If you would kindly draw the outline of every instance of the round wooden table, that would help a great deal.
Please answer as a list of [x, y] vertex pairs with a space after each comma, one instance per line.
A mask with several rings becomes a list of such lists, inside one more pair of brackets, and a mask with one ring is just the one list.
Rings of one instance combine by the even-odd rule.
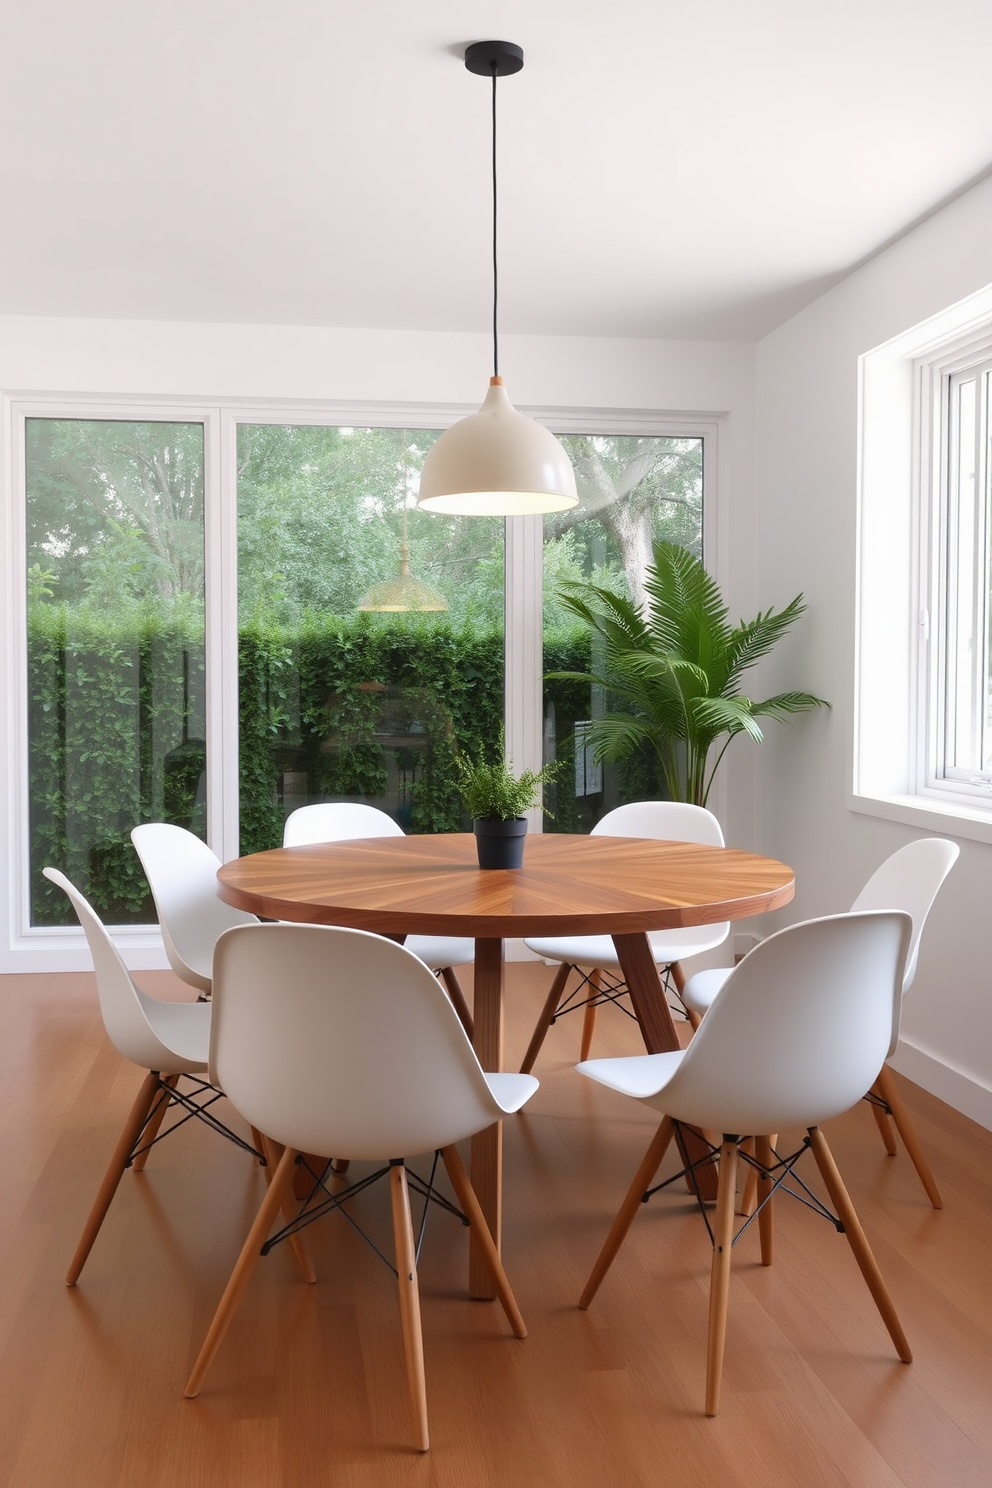
[[[744, 918], [785, 905], [794, 894], [793, 870], [776, 860], [733, 849], [636, 838], [531, 834], [527, 839], [522, 869], [480, 871], [473, 835], [459, 834], [362, 839], [273, 850], [235, 860], [220, 868], [218, 891], [224, 901], [267, 918], [359, 928], [398, 938], [415, 933], [475, 938], [473, 1043], [483, 1068], [495, 1072], [502, 1068], [503, 939], [507, 937], [611, 934], [648, 1052], [677, 1049], [678, 1040], [647, 939], [647, 931]], [[472, 1140], [472, 1180], [498, 1246], [500, 1240], [502, 1129], [499, 1123]], [[473, 1246], [470, 1257], [470, 1290], [473, 1296], [492, 1296], [488, 1274]]]

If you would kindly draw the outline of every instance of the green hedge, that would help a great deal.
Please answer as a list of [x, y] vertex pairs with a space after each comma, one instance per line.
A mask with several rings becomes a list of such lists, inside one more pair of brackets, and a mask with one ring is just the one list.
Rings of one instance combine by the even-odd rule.
[[[60, 866], [111, 923], [153, 922], [153, 906], [128, 834], [144, 820], [171, 820], [205, 835], [202, 624], [144, 616], [118, 618], [38, 604], [29, 613], [28, 650], [32, 923], [44, 926], [73, 922], [65, 897], [40, 875], [44, 864]], [[347, 618], [316, 617], [292, 631], [260, 622], [242, 627], [239, 639], [241, 848], [244, 854], [280, 844], [283, 818], [280, 785], [285, 770], [304, 772], [311, 795], [377, 797], [385, 787], [387, 756], [397, 751], [381, 742], [384, 705], [400, 731], [413, 736], [408, 831], [455, 831], [464, 825], [454, 784], [453, 748], [493, 752], [503, 717], [503, 637], [501, 631], [456, 630], [442, 621], [405, 617], [387, 621], [363, 615]], [[547, 686], [555, 705], [559, 754], [566, 756], [574, 720], [588, 712], [588, 690], [575, 683], [553, 682]], [[549, 637], [545, 660], [548, 671], [588, 669], [588, 638], [578, 629]], [[569, 789], [557, 789], [553, 831], [581, 830], [588, 825]]]
[[409, 831], [426, 832], [459, 830], [462, 816], [454, 784], [453, 749], [467, 749], [473, 754], [497, 740], [503, 711], [503, 639], [500, 631], [457, 631], [437, 621], [398, 620], [384, 623], [360, 616], [353, 619], [312, 618], [294, 632], [270, 625], [242, 628], [239, 649], [240, 711], [241, 849], [244, 854], [276, 845], [281, 839], [283, 813], [277, 799], [282, 772], [289, 766], [306, 774], [311, 795], [377, 797], [386, 789], [386, 753], [375, 732], [382, 725], [384, 697], [403, 730], [424, 739], [424, 747], [417, 750], [417, 773], [411, 791]]

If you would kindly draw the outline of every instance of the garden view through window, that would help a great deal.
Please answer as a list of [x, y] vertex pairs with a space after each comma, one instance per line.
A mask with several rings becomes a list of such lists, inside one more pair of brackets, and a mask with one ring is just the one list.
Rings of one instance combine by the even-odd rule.
[[[286, 814], [317, 800], [362, 800], [388, 811], [407, 832], [453, 831], [466, 826], [454, 781], [454, 751], [494, 750], [504, 709], [504, 525], [501, 519], [442, 516], [415, 507], [420, 467], [438, 431], [238, 422], [236, 445], [240, 851], [245, 853], [279, 845]], [[30, 847], [33, 925], [72, 922], [40, 871], [48, 863], [64, 868], [110, 924], [150, 924], [156, 916], [128, 834], [141, 821], [166, 819], [206, 837], [206, 694], [205, 599], [212, 581], [204, 560], [204, 425], [198, 421], [29, 418], [26, 423]], [[694, 438], [566, 434], [562, 437], [576, 470], [581, 505], [544, 522], [544, 671], [597, 671], [587, 628], [561, 605], [560, 585], [590, 579], [639, 599], [652, 542], [665, 536], [702, 551], [702, 440]], [[606, 705], [600, 688], [548, 677], [543, 684], [543, 754], [562, 766], [547, 796], [546, 831], [585, 831], [615, 803], [660, 792], [648, 760], [601, 766], [582, 742], [584, 728]]]
[[149, 893], [128, 833], [146, 820], [169, 820], [205, 836], [206, 786], [204, 610], [204, 437], [202, 423], [32, 418], [26, 422], [29, 817], [32, 924], [73, 923], [64, 895], [40, 875], [47, 863], [62, 868], [108, 922], [122, 924], [154, 921]]

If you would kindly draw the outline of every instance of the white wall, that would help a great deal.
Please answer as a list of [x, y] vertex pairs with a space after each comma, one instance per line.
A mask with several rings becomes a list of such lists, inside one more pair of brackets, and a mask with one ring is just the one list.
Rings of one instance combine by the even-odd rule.
[[[756, 585], [761, 605], [781, 602], [802, 589], [811, 608], [763, 681], [805, 687], [832, 701], [832, 711], [773, 729], [758, 756], [756, 805], [760, 848], [791, 863], [797, 871], [797, 895], [790, 917], [845, 908], [871, 870], [889, 853], [926, 830], [854, 813], [848, 808], [852, 777], [858, 384], [858, 357], [992, 281], [992, 181], [986, 181], [919, 227], [758, 344], [757, 454], [754, 519], [757, 542]], [[937, 903], [924, 938], [916, 983], [906, 1004], [898, 1068], [992, 1128], [992, 915], [989, 910], [992, 846], [960, 837], [961, 857]], [[949, 819], [940, 835], [955, 836]]]
[[[19, 394], [157, 395], [165, 399], [243, 400], [394, 405], [416, 403], [451, 409], [452, 417], [478, 407], [487, 387], [491, 354], [489, 336], [212, 324], [115, 322], [0, 316], [0, 387], [8, 399]], [[501, 336], [501, 365], [512, 400], [524, 410], [622, 410], [723, 415], [720, 435], [723, 499], [715, 567], [733, 605], [746, 610], [751, 603], [754, 442], [754, 346], [746, 343], [706, 343], [530, 337]], [[6, 831], [0, 849], [0, 970], [43, 969], [29, 951], [7, 952], [12, 940], [9, 886], [17, 870], [12, 833]], [[749, 847], [753, 834], [748, 758], [732, 766], [743, 780], [725, 824], [729, 841]], [[18, 716], [7, 666], [17, 629], [8, 595], [0, 608], [0, 692], [8, 721]], [[0, 727], [0, 800], [9, 819], [18, 788], [10, 767], [10, 739]], [[10, 506], [10, 450], [2, 456], [3, 501]]]

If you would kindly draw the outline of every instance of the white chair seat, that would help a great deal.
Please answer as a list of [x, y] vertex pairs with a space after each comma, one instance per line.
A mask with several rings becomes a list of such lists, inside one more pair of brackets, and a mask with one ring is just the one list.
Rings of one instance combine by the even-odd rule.
[[505, 1114], [512, 1114], [520, 1109], [537, 1089], [537, 1082], [533, 1076], [511, 1072], [485, 1073], [485, 1080], [495, 1101]]
[[731, 974], [733, 968], [721, 967], [697, 972], [689, 977], [681, 995], [682, 1001], [689, 1012], [702, 1016], [706, 1013]]
[[[620, 965], [612, 937], [607, 935], [553, 938], [526, 938], [524, 943], [532, 951], [547, 961], [568, 963], [584, 969], [602, 968], [619, 971]], [[670, 930], [649, 932], [648, 938], [656, 964], [664, 966], [717, 947], [726, 939], [729, 932], [729, 922]]]
[[637, 1099], [646, 1099], [655, 1095], [667, 1085], [683, 1060], [685, 1051], [681, 1050], [648, 1055], [606, 1058], [583, 1062], [576, 1066], [578, 1072], [611, 1089]]
[[205, 1071], [208, 1063], [210, 1028], [210, 1005], [204, 1002], [172, 1002], [143, 999], [143, 1006], [151, 1028], [159, 1039], [172, 1050], [182, 1065], [182, 1072]]
[[408, 935], [404, 944], [410, 950], [433, 971], [454, 966], [467, 965], [474, 963], [475, 947], [474, 940], [470, 938], [421, 935]]

